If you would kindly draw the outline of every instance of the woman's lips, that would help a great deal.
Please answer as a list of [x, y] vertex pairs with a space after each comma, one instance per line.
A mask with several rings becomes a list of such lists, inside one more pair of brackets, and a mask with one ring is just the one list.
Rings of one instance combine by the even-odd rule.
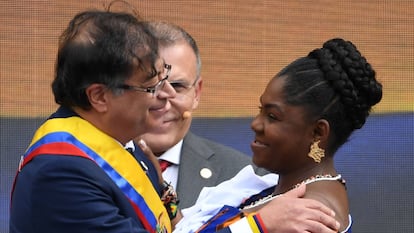
[[256, 138], [253, 142], [252, 140], [251, 147], [253, 149], [262, 149], [268, 147], [268, 144], [264, 143], [264, 142], [257, 139]]

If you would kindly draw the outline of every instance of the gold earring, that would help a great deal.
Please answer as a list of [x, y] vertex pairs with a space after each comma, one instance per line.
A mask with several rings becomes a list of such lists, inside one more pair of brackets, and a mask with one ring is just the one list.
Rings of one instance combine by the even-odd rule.
[[323, 156], [324, 158], [325, 154], [325, 150], [320, 148], [318, 144], [319, 144], [320, 140], [313, 142], [312, 146], [311, 144], [310, 153], [309, 151], [308, 156], [312, 158], [316, 163], [320, 163]]

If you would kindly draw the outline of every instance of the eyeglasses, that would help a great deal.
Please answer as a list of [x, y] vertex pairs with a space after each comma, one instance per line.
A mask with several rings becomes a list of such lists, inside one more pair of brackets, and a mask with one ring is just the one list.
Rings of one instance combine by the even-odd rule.
[[198, 80], [198, 78], [191, 84], [189, 84], [185, 81], [180, 80], [174, 81], [169, 81], [170, 85], [173, 87], [177, 94], [185, 94], [193, 87], [194, 87]]
[[154, 97], [158, 91], [164, 87], [165, 83], [169, 77], [171, 70], [172, 66], [168, 64], [164, 64], [164, 70], [162, 74], [162, 77], [164, 77], [153, 86], [149, 87], [141, 87], [132, 85], [124, 84], [123, 84], [117, 87], [119, 88], [127, 90], [132, 90], [136, 91], [149, 93], [153, 94]]

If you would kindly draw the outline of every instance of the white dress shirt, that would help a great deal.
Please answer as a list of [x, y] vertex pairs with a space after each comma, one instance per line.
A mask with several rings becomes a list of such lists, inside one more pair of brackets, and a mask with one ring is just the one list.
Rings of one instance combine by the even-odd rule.
[[162, 154], [159, 158], [169, 162], [172, 163], [162, 174], [163, 177], [165, 181], [171, 184], [174, 188], [177, 187], [178, 172], [180, 159], [181, 152], [183, 140], [180, 140], [177, 144]]

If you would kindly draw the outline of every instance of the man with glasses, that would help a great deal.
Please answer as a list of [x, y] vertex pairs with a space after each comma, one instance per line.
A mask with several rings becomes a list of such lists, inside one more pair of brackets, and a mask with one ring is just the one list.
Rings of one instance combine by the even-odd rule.
[[95, 233], [146, 232], [171, 232], [171, 225], [168, 213], [160, 200], [157, 180], [151, 182], [146, 175], [153, 176], [123, 147], [130, 141], [149, 128], [153, 128], [162, 123], [159, 117], [172, 109], [168, 99], [175, 97], [176, 92], [166, 80], [171, 69], [158, 55], [157, 40], [148, 32], [146, 24], [129, 14], [100, 11], [86, 11], [78, 14], [73, 18], [60, 38], [54, 80], [52, 85], [55, 101], [61, 106], [37, 130], [28, 148], [22, 157], [11, 195], [10, 214], [10, 233], [37, 233], [52, 232], [67, 233], [82, 232]]
[[198, 106], [201, 95], [203, 81], [201, 75], [201, 60], [198, 48], [194, 39], [181, 28], [170, 24], [158, 22], [150, 22], [151, 31], [159, 40], [159, 54], [167, 63], [171, 64], [172, 68], [168, 82], [172, 85], [176, 92], [175, 98], [168, 99], [172, 106], [167, 113], [159, 116], [162, 124], [150, 129], [138, 138], [143, 139], [161, 161], [170, 163], [163, 173], [164, 179], [175, 187], [180, 200], [179, 207], [183, 209], [194, 204], [202, 188], [209, 186], [214, 186], [232, 177], [239, 172], [242, 168], [251, 163], [250, 157], [234, 149], [198, 136], [189, 131], [192, 120], [192, 113]]
[[[133, 90], [137, 91], [150, 93], [154, 95], [155, 96], [158, 91], [159, 90], [163, 88], [165, 83], [169, 77], [169, 75], [171, 71], [171, 65], [167, 64], [164, 64], [164, 69], [161, 75], [162, 78], [152, 87], [143, 87], [125, 84], [122, 84], [117, 87], [122, 89], [129, 90]], [[156, 74], [159, 75], [161, 74]]]

